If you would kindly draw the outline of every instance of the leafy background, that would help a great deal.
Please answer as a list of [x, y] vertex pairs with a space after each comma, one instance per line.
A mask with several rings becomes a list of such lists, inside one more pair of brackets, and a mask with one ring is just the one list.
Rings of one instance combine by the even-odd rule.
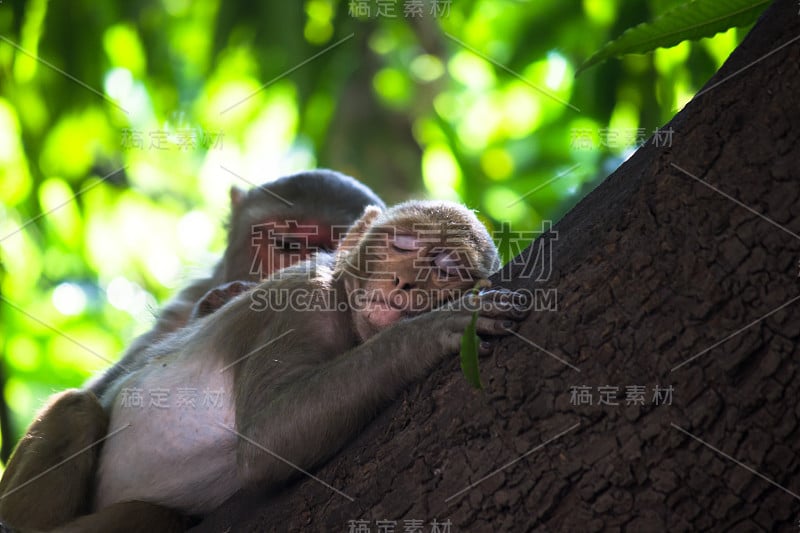
[[625, 29], [658, 16], [680, 2], [665, 0], [481, 0], [450, 2], [309, 0], [277, 3], [209, 0], [25, 2], [0, 2], [0, 336], [4, 406], [2, 416], [3, 458], [48, 395], [79, 384], [115, 359], [131, 337], [148, 329], [155, 308], [189, 279], [208, 269], [223, 248], [229, 187], [261, 183], [293, 171], [319, 166], [335, 168], [363, 180], [391, 203], [412, 197], [454, 198], [476, 209], [492, 230], [506, 223], [516, 230], [537, 232], [543, 220], [557, 220], [689, 100], [737, 45], [746, 31], [733, 29], [710, 38], [600, 63], [573, 77], [579, 65]]

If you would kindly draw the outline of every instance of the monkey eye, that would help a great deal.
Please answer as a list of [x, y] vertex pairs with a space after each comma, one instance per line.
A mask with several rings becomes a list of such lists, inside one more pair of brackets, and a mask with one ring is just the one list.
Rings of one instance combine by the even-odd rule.
[[416, 251], [420, 249], [419, 245], [415, 236], [409, 235], [397, 235], [392, 242], [392, 246], [396, 251], [407, 252]]
[[443, 277], [448, 277], [458, 275], [463, 266], [458, 253], [454, 250], [446, 250], [434, 257], [434, 264], [438, 267], [440, 275]]
[[274, 242], [275, 248], [279, 249], [285, 252], [297, 252], [303, 248], [302, 243], [296, 240], [285, 238], [280, 238], [276, 237]]

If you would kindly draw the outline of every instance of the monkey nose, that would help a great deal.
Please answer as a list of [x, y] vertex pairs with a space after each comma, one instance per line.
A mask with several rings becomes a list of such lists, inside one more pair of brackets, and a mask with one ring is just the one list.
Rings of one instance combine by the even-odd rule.
[[407, 291], [412, 289], [416, 286], [412, 282], [412, 280], [405, 279], [405, 277], [395, 276], [394, 281], [394, 285], [396, 289]]

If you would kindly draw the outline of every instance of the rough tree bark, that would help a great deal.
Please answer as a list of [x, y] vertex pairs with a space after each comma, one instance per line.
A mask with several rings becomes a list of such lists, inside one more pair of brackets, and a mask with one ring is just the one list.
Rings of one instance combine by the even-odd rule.
[[[353, 502], [305, 476], [279, 495], [237, 495], [202, 524], [197, 531], [349, 531], [352, 520], [364, 519], [362, 531], [379, 531], [377, 520], [396, 520], [394, 531], [403, 531], [413, 519], [432, 532], [432, 521], [450, 521], [450, 531], [608, 530], [643, 531], [705, 529], [740, 531], [795, 529], [800, 517], [798, 366], [800, 359], [800, 179], [800, 18], [795, 0], [776, 2], [706, 87], [665, 127], [674, 130], [671, 148], [646, 145], [557, 224], [558, 240], [553, 243], [554, 275], [546, 283], [517, 278], [507, 286], [558, 289], [558, 311], [535, 313], [522, 325], [521, 338], [509, 337], [482, 366], [485, 393], [469, 389], [454, 359], [400, 398], [339, 455], [314, 474], [353, 498]], [[578, 386], [590, 387], [594, 405], [575, 405], [570, 394]], [[645, 405], [626, 405], [627, 387], [645, 386]], [[673, 387], [671, 406], [653, 403], [654, 387]], [[617, 386], [616, 405], [598, 405], [601, 386]], [[472, 488], [449, 498], [492, 473]]]

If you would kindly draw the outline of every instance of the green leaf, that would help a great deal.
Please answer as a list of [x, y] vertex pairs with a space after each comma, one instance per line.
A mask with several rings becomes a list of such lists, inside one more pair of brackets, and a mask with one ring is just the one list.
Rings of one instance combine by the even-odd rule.
[[473, 314], [471, 321], [464, 333], [461, 340], [461, 348], [460, 357], [461, 369], [470, 385], [478, 389], [482, 389], [478, 366], [478, 346], [480, 341], [476, 332], [476, 323], [478, 315], [477, 309]]
[[671, 47], [685, 40], [695, 40], [711, 36], [734, 27], [742, 27], [753, 23], [770, 0], [691, 0], [668, 10], [650, 22], [643, 23], [628, 29], [618, 38], [609, 42], [596, 52], [577, 69], [576, 75], [591, 66], [612, 57], [618, 57], [630, 53], [646, 53], [660, 47]]

